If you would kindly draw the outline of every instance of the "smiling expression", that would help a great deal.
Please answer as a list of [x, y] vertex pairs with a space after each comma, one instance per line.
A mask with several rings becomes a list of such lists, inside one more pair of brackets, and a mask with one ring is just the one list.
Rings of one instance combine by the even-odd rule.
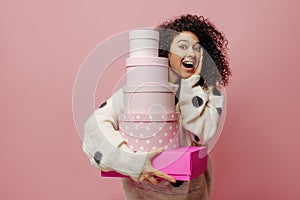
[[186, 31], [185, 31], [183, 32], [182, 32], [174, 38], [171, 44], [170, 49], [169, 55], [168, 55], [170, 63], [170, 67], [179, 75], [183, 78], [187, 78], [194, 74], [195, 73], [197, 68], [202, 66], [198, 66], [200, 61], [201, 49], [200, 42], [198, 38], [194, 33]]

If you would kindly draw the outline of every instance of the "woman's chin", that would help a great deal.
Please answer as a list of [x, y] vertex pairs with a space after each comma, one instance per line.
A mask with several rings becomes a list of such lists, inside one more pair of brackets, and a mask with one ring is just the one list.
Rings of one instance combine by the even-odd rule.
[[182, 76], [184, 78], [188, 78], [195, 73], [195, 68], [190, 68], [182, 67], [181, 77]]

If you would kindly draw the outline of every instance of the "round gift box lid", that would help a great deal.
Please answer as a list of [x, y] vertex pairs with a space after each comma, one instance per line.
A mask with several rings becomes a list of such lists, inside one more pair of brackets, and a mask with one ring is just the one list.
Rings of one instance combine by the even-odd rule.
[[119, 113], [118, 118], [119, 121], [126, 122], [163, 122], [178, 121], [180, 116], [180, 113], [178, 112], [173, 112], [175, 113], [161, 114], [152, 114], [134, 113]]
[[124, 86], [123, 88], [123, 92], [126, 93], [175, 93], [176, 88], [175, 86], [167, 85], [159, 85], [155, 84], [151, 85], [147, 84], [148, 85], [132, 86]]
[[129, 32], [129, 40], [136, 39], [150, 39], [159, 40], [159, 32], [152, 29], [141, 29], [139, 30], [134, 30]]
[[148, 56], [144, 57], [132, 57], [126, 58], [126, 67], [139, 66], [143, 66], [147, 65], [152, 66], [168, 67], [168, 58], [160, 57], [153, 57]]

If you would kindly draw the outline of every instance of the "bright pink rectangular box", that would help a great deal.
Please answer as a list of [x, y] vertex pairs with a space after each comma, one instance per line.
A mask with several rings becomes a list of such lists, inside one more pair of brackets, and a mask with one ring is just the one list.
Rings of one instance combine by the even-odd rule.
[[[171, 150], [167, 150], [162, 153], [153, 159], [152, 163], [153, 167], [162, 171], [168, 174], [176, 179], [176, 180], [189, 181], [198, 176], [202, 174], [206, 171], [207, 161], [207, 147], [202, 147], [191, 146], [187, 147], [181, 147], [177, 149]], [[115, 177], [124, 178], [128, 177], [120, 174], [114, 171], [106, 172], [101, 171], [101, 177]]]

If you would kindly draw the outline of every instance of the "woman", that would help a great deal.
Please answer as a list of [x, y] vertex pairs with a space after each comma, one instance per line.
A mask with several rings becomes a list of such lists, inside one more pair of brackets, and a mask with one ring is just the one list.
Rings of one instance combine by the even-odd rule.
[[[181, 124], [180, 141], [182, 146], [197, 145], [208, 145], [210, 140], [216, 132], [223, 104], [223, 97], [217, 88], [228, 85], [228, 78], [231, 74], [226, 56], [227, 42], [223, 34], [216, 29], [212, 23], [202, 17], [190, 15], [185, 15], [172, 20], [165, 22], [156, 29], [160, 32], [160, 56], [168, 58], [170, 67], [169, 80], [177, 89], [176, 96], [176, 110], [181, 112]], [[211, 168], [210, 161], [205, 174], [186, 182], [174, 180], [171, 176], [153, 168], [151, 161], [155, 156], [162, 152], [162, 149], [147, 153], [133, 153], [128, 147], [118, 132], [117, 114], [123, 109], [121, 104], [114, 103], [114, 99], [123, 99], [122, 92], [118, 91], [93, 114], [85, 125], [85, 132], [83, 144], [83, 149], [90, 159], [92, 164], [102, 170], [113, 170], [123, 174], [131, 176], [132, 179], [122, 179], [124, 191], [126, 198], [131, 200], [140, 199], [209, 199], [212, 183]], [[156, 177], [160, 177], [166, 180], [158, 182]]]

